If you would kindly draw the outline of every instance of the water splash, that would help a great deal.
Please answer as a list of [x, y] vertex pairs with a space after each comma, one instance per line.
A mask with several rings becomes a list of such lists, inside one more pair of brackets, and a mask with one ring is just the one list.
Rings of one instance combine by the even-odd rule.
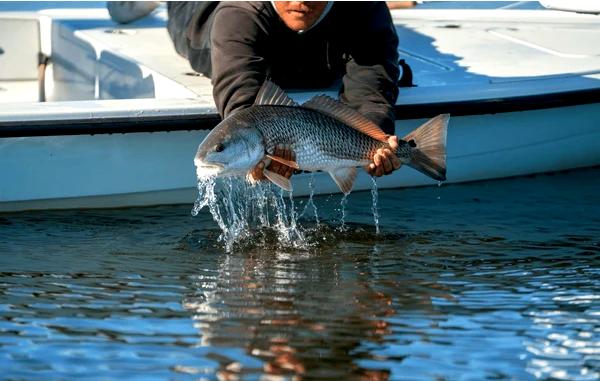
[[372, 209], [374, 220], [376, 230], [376, 234], [380, 234], [379, 222], [380, 214], [379, 216], [378, 205], [378, 188], [377, 183], [375, 177], [371, 177], [372, 181], [371, 196], [372, 194]]
[[198, 178], [198, 197], [190, 213], [195, 217], [204, 207], [208, 207], [213, 219], [222, 231], [218, 239], [224, 243], [226, 251], [232, 251], [235, 246], [246, 241], [251, 241], [255, 244], [265, 239], [266, 229], [274, 232], [279, 243], [285, 246], [302, 249], [310, 246], [301, 227], [298, 222], [299, 217], [291, 193], [288, 200], [284, 200], [284, 190], [273, 190], [269, 184], [260, 183], [252, 185], [241, 179], [232, 178], [218, 179], [214, 177]]
[[[230, 252], [235, 248], [269, 244], [273, 243], [273, 238], [280, 247], [307, 250], [313, 248], [315, 244], [314, 235], [327, 225], [320, 222], [318, 210], [314, 198], [315, 191], [314, 177], [311, 173], [309, 185], [310, 194], [307, 203], [298, 205], [292, 194], [275, 187], [265, 181], [251, 184], [240, 178], [227, 178], [207, 177], [198, 179], [198, 197], [191, 211], [192, 216], [196, 216], [203, 208], [207, 208], [220, 229], [219, 241], [223, 243], [226, 251]], [[342, 195], [339, 209], [336, 209], [341, 215], [335, 230], [340, 233], [346, 233], [353, 228], [347, 222], [348, 195]], [[380, 235], [378, 200], [378, 188], [376, 180], [372, 178], [372, 210], [376, 235]], [[304, 226], [299, 222], [310, 218], [314, 212], [314, 223], [310, 222]], [[298, 208], [303, 211], [300, 214]]]
[[195, 202], [191, 212], [191, 216], [196, 216], [203, 208], [209, 204], [211, 199], [214, 199], [214, 194], [209, 194], [209, 192], [213, 192], [214, 188], [214, 178], [212, 177], [202, 179], [198, 179], [197, 187], [199, 192], [198, 196]]
[[248, 221], [244, 216], [247, 215], [248, 209], [242, 204], [234, 203], [235, 194], [239, 191], [231, 178], [218, 183], [214, 177], [198, 178], [198, 185], [199, 195], [191, 212], [193, 216], [196, 216], [200, 210], [207, 206], [214, 220], [222, 231], [219, 239], [224, 242], [227, 250], [231, 249], [234, 242], [244, 238], [249, 234]]

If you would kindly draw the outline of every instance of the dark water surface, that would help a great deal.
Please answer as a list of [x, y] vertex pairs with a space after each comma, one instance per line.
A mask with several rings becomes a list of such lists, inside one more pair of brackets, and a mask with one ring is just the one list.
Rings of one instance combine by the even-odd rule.
[[600, 168], [553, 175], [471, 184], [379, 192], [381, 234], [375, 235], [370, 192], [353, 193], [348, 199], [346, 220], [349, 230], [338, 232], [340, 196], [315, 198], [323, 222], [317, 229], [310, 219], [302, 223], [313, 228], [306, 233], [314, 247], [307, 250], [285, 249], [263, 232], [227, 254], [217, 239], [220, 231], [205, 209], [196, 217], [189, 216], [192, 205], [117, 210], [37, 212], [0, 215], [0, 372], [2, 379], [279, 379], [283, 379], [434, 380], [598, 380], [600, 367]]

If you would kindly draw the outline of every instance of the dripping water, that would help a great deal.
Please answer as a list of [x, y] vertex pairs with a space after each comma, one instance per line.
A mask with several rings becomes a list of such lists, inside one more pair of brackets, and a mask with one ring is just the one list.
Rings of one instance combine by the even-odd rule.
[[347, 230], [347, 228], [345, 224], [346, 214], [347, 199], [348, 195], [347, 194], [343, 194], [343, 195], [340, 202], [340, 206], [341, 216], [340, 225], [338, 229], [339, 231], [343, 232]]
[[299, 218], [305, 215], [310, 207], [312, 207], [313, 213], [314, 213], [315, 221], [317, 228], [319, 225], [319, 220], [318, 211], [315, 203], [314, 202], [314, 194], [315, 190], [314, 185], [314, 173], [310, 173], [309, 188], [309, 198], [304, 208], [302, 213], [300, 214]]
[[380, 234], [379, 222], [380, 214], [379, 216], [378, 203], [378, 190], [377, 183], [375, 177], [371, 177], [372, 181], [371, 196], [372, 194], [372, 209], [375, 226], [376, 230], [376, 234]]
[[[203, 208], [207, 208], [220, 230], [219, 242], [223, 243], [226, 251], [231, 251], [238, 246], [273, 244], [273, 238], [279, 246], [304, 250], [315, 246], [314, 232], [327, 227], [320, 224], [318, 210], [314, 199], [315, 189], [314, 178], [311, 174], [309, 185], [310, 195], [305, 205], [297, 205], [292, 195], [267, 183], [250, 184], [243, 179], [207, 177], [198, 179], [198, 197], [194, 204], [191, 214], [195, 217]], [[373, 177], [371, 192], [372, 200], [372, 211], [376, 234], [380, 234], [380, 215], [378, 207], [378, 185]], [[350, 227], [346, 225], [347, 215], [348, 195], [342, 195], [339, 210], [340, 216], [339, 225], [334, 229], [340, 232], [347, 233]], [[303, 217], [307, 218], [314, 214], [315, 225], [304, 227], [300, 222]], [[303, 211], [300, 214], [298, 208]]]

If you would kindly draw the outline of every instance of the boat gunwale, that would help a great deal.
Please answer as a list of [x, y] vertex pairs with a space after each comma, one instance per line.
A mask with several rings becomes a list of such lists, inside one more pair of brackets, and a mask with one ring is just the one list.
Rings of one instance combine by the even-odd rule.
[[[171, 114], [133, 116], [132, 115], [67, 119], [61, 118], [13, 121], [0, 121], [0, 138], [47, 136], [109, 134], [120, 133], [130, 133], [210, 130], [220, 122], [221, 118], [217, 113], [211, 112], [199, 113]], [[522, 95], [510, 97], [479, 99], [413, 104], [400, 104], [395, 106], [396, 120], [404, 120], [430, 118], [442, 113], [449, 113], [453, 116], [465, 116], [504, 113], [563, 107], [596, 103], [600, 103], [600, 88], [591, 88], [552, 93]]]

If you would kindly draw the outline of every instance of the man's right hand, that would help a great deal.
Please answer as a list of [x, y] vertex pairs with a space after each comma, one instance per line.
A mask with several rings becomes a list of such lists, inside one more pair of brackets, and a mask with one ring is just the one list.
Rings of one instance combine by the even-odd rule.
[[388, 140], [390, 147], [389, 149], [383, 148], [378, 149], [373, 159], [373, 162], [366, 166], [365, 169], [371, 176], [378, 177], [391, 174], [394, 171], [400, 168], [402, 164], [398, 158], [394, 153], [398, 147], [398, 140], [397, 136], [390, 136]]
[[[248, 174], [252, 182], [257, 182], [266, 179], [263, 172], [265, 168], [272, 172], [276, 173], [289, 179], [294, 172], [294, 168], [288, 166], [272, 160], [266, 157]], [[273, 156], [277, 156], [290, 161], [295, 161], [295, 154], [292, 150], [290, 145], [286, 145], [278, 144], [273, 153]]]

